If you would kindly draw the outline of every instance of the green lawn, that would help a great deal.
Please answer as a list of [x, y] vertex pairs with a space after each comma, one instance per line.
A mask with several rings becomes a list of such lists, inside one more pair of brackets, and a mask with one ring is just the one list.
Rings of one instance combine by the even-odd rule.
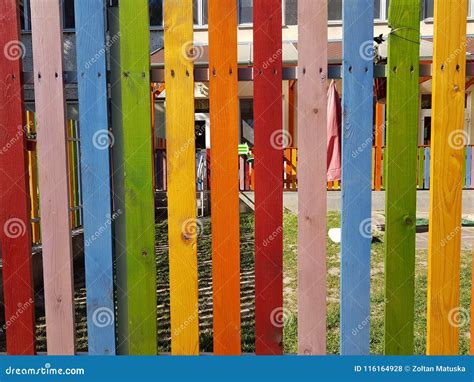
[[[297, 216], [287, 212], [284, 216], [284, 307], [287, 311], [286, 315], [288, 319], [284, 328], [284, 347], [286, 353], [297, 353], [297, 317], [296, 300], [297, 278], [296, 260], [297, 254]], [[383, 340], [384, 322], [383, 318], [384, 300], [384, 251], [383, 236], [381, 242], [373, 243], [372, 249], [371, 315], [371, 354], [383, 354]], [[340, 246], [328, 240], [327, 266], [328, 274], [327, 285], [328, 291], [327, 306], [328, 310], [327, 329], [327, 353], [332, 354], [339, 354], [339, 294]], [[418, 250], [416, 258], [415, 305], [415, 354], [425, 354], [426, 346], [426, 307], [427, 285], [427, 250]], [[469, 311], [470, 304], [471, 258], [470, 253], [465, 250], [462, 254], [461, 275], [461, 307]], [[467, 354], [469, 347], [469, 325], [465, 325], [460, 328], [460, 354]], [[331, 212], [328, 216], [328, 228], [339, 227], [339, 213]]]
[[[284, 353], [297, 353], [297, 216], [285, 211], [284, 218]], [[242, 350], [245, 354], [254, 352], [254, 284], [254, 214], [241, 214], [241, 288]], [[212, 352], [212, 268], [211, 245], [211, 226], [210, 217], [202, 218], [203, 229], [198, 238], [199, 308], [200, 338], [200, 352]], [[158, 353], [170, 352], [168, 239], [167, 221], [163, 221], [156, 226], [157, 300]], [[371, 354], [383, 354], [383, 308], [384, 300], [383, 281], [384, 277], [383, 256], [383, 237], [382, 242], [374, 243], [372, 247], [371, 332]], [[328, 285], [327, 354], [339, 354], [339, 246], [328, 240], [327, 268], [328, 274]], [[416, 262], [416, 291], [415, 354], [425, 354], [426, 320], [427, 260], [427, 251], [418, 251]], [[87, 351], [86, 291], [83, 269], [75, 269], [76, 281], [76, 291], [75, 296], [76, 310], [77, 351]], [[469, 312], [470, 300], [471, 268], [471, 256], [466, 250], [462, 255], [461, 284], [461, 307]], [[36, 316], [37, 320], [37, 351], [46, 351], [46, 336], [43, 298], [41, 290], [37, 294]], [[460, 328], [460, 354], [468, 354], [469, 325]], [[328, 228], [339, 227], [339, 213], [328, 213]], [[0, 338], [0, 351], [5, 351], [5, 336]]]

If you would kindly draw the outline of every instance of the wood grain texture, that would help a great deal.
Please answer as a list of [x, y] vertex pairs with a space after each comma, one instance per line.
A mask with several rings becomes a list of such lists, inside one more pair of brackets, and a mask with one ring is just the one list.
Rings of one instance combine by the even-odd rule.
[[371, 206], [373, 107], [373, 0], [368, 0], [343, 1], [343, 99], [342, 162], [341, 257], [341, 355], [364, 355], [369, 353], [370, 315], [370, 262], [371, 240]]
[[104, 355], [115, 354], [115, 319], [113, 275], [112, 223], [114, 219], [111, 202], [111, 182], [109, 149], [107, 83], [106, 76], [106, 55], [97, 53], [104, 51], [106, 46], [105, 11], [103, 0], [83, 0], [75, 2], [76, 34], [76, 50], [78, 74], [78, 87], [80, 114], [80, 130], [82, 186], [83, 194], [82, 206], [85, 244], [84, 248], [87, 296], [88, 352], [92, 355]]
[[462, 175], [464, 156], [464, 121], [466, 33], [467, 1], [463, 0], [456, 2], [448, 2], [441, 0], [435, 0], [434, 23], [434, 38], [432, 114], [431, 169], [430, 192], [430, 221], [428, 251], [428, 303], [427, 326], [427, 355], [454, 355], [458, 353], [458, 326], [452, 324], [453, 315], [459, 307], [461, 221], [462, 195], [463, 182]]
[[35, 331], [31, 253], [30, 207], [27, 163], [26, 136], [27, 128], [25, 124], [22, 85], [22, 60], [24, 52], [20, 39], [19, 9], [16, 0], [2, 0], [0, 4], [0, 22], [2, 26], [0, 32], [0, 174], [0, 250], [2, 261], [5, 320], [11, 324], [6, 327], [7, 353], [17, 355], [30, 355], [35, 353]]
[[[419, 90], [419, 43], [420, 35], [419, 28], [420, 0], [395, 0], [390, 2], [389, 15], [389, 24], [394, 32], [389, 35], [388, 43], [387, 98], [387, 120], [385, 158], [385, 188], [386, 192], [385, 215], [385, 292], [384, 331], [384, 353], [388, 355], [406, 355], [413, 354], [414, 333], [415, 257], [417, 169]], [[419, 179], [423, 180], [424, 168], [420, 163]]]
[[209, 33], [210, 103], [211, 143], [212, 154], [211, 161], [212, 181], [211, 186], [212, 254], [213, 308], [213, 327], [214, 353], [224, 355], [239, 355], [241, 350], [240, 327], [240, 240], [238, 154], [237, 150], [239, 139], [237, 59], [237, 4], [235, 0], [210, 0], [209, 5]]
[[[174, 355], [199, 355], [198, 300], [197, 248], [197, 238], [201, 225], [196, 216], [195, 132], [194, 127], [194, 91], [193, 60], [198, 51], [193, 48], [193, 33], [192, 0], [164, 1], [165, 32], [166, 102], [168, 189], [168, 220], [170, 279], [171, 350]], [[233, 148], [237, 153], [237, 147]]]
[[114, 206], [117, 216], [115, 220], [114, 239], [116, 263], [117, 302], [118, 306], [117, 315], [118, 324], [117, 341], [117, 351], [121, 354], [145, 355], [157, 354], [156, 267], [154, 252], [154, 197], [152, 183], [152, 149], [150, 89], [149, 29], [148, 4], [147, 0], [120, 0], [118, 8], [109, 8], [110, 35], [118, 40], [111, 45], [112, 93], [113, 150], [114, 171], [113, 175], [114, 187]]
[[299, 56], [298, 67], [298, 134], [299, 139], [298, 156], [298, 322], [298, 354], [326, 354], [326, 221], [323, 217], [327, 214], [326, 200], [327, 184], [327, 157], [326, 153], [327, 129], [327, 1], [301, 0], [298, 5], [299, 38], [298, 43]]
[[283, 132], [282, 127], [282, 6], [281, 0], [255, 0], [253, 4], [254, 38], [254, 116], [255, 190], [255, 318], [255, 345], [257, 354], [282, 354], [283, 324], [282, 260], [283, 256], [283, 181], [282, 177], [283, 147], [287, 146], [288, 134]]
[[60, 3], [56, 0], [33, 0], [31, 4], [33, 53], [34, 65], [35, 104], [38, 128], [37, 138], [39, 187], [40, 193], [42, 244], [47, 340], [47, 352], [52, 355], [72, 355], [75, 350], [75, 335], [72, 254], [69, 209], [69, 201], [65, 104], [63, 81], [63, 48]]

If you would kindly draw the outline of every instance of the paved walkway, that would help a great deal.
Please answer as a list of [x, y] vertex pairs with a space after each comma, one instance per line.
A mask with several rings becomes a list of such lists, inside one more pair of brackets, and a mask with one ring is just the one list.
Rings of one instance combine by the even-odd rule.
[[[474, 220], [474, 189], [473, 190], [463, 191], [463, 206], [462, 213], [464, 218], [470, 220]], [[427, 218], [429, 210], [429, 191], [417, 191], [417, 218]], [[328, 211], [339, 211], [341, 207], [341, 191], [329, 191], [327, 194], [327, 201]], [[472, 250], [474, 241], [474, 227], [463, 227], [462, 232], [461, 247], [466, 250]], [[372, 207], [375, 214], [385, 211], [385, 191], [372, 192]], [[298, 214], [298, 194], [295, 192], [284, 192], [284, 207], [294, 213]], [[421, 232], [416, 234], [417, 248], [426, 250], [428, 242], [428, 232]], [[245, 197], [253, 202], [254, 198], [253, 192], [246, 192]]]

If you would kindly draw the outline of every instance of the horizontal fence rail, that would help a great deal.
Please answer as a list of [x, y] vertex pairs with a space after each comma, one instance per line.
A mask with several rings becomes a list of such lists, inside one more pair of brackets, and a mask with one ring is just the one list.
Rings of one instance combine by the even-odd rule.
[[[150, 81], [156, 83], [165, 82], [165, 70], [161, 67], [152, 65], [150, 76]], [[238, 68], [238, 77], [239, 81], [254, 81], [254, 68], [250, 66]], [[209, 81], [209, 75], [210, 71], [208, 67], [196, 67], [194, 70], [194, 80], [197, 82], [205, 82]], [[294, 80], [298, 79], [298, 67], [296, 65], [282, 68], [282, 80]], [[341, 65], [328, 65], [328, 79], [342, 79]], [[63, 75], [65, 84], [77, 84], [77, 73], [74, 71], [65, 71]], [[374, 78], [386, 78], [386, 65], [377, 63], [374, 67]], [[420, 64], [420, 77], [432, 78], [432, 64]], [[24, 84], [32, 85], [34, 77], [32, 72], [23, 72]], [[466, 62], [466, 76], [470, 77], [474, 76], [474, 62]]]
[[[284, 191], [298, 191], [298, 149], [293, 147], [283, 149], [282, 176]], [[430, 156], [431, 150], [430, 146], [424, 145], [419, 145], [417, 152], [417, 190], [429, 190], [430, 186]], [[239, 187], [240, 191], [254, 191], [254, 166], [252, 158], [252, 151], [248, 154], [239, 156]], [[377, 191], [384, 190], [384, 177], [383, 173], [384, 163], [384, 147], [378, 148], [374, 147], [372, 158], [372, 190]], [[211, 170], [208, 162], [201, 159], [209, 155], [210, 150], [199, 150], [196, 155], [199, 159], [205, 169], [198, 167], [197, 174], [197, 191], [210, 190], [210, 182]], [[465, 148], [465, 160], [463, 170], [464, 178], [463, 188], [466, 190], [474, 189], [474, 145], [467, 145]], [[166, 191], [166, 149], [158, 149], [155, 154], [156, 172], [156, 180], [157, 190], [162, 191]], [[341, 181], [327, 181], [327, 191], [337, 191], [341, 189]], [[379, 160], [375, 154], [379, 148], [381, 152], [381, 156]], [[377, 182], [376, 177], [381, 179]], [[380, 169], [378, 173], [376, 169]]]

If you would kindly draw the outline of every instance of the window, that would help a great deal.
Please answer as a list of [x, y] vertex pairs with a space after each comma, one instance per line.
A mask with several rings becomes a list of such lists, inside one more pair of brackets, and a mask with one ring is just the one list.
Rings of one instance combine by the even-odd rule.
[[63, 29], [66, 30], [71, 30], [75, 28], [75, 19], [74, 4], [74, 0], [62, 0], [62, 7], [63, 25]]
[[[434, 0], [422, 0], [422, 19], [430, 19], [434, 17]], [[474, 3], [472, 0], [468, 0], [468, 18], [470, 18], [474, 17], [473, 7]]]
[[20, 18], [21, 30], [26, 31], [31, 31], [31, 13], [28, 0], [21, 0], [19, 5], [20, 7]]
[[[342, 0], [328, 0], [328, 21], [342, 21]], [[374, 20], [386, 20], [388, 12], [388, 0], [374, 0]]]
[[200, 26], [207, 26], [208, 22], [208, 0], [193, 0], [193, 17], [194, 25], [199, 27]]
[[297, 1], [298, 0], [284, 0], [284, 24], [288, 26], [293, 25], [297, 25], [298, 23]]
[[374, 19], [377, 20], [382, 20], [384, 21], [388, 19], [388, 14], [389, 0], [375, 0], [374, 3]]
[[243, 144], [247, 143], [252, 148], [254, 144], [254, 132], [253, 125], [254, 127], [253, 106], [253, 99], [244, 98], [239, 100], [240, 112], [240, 143]]
[[253, 20], [253, 0], [238, 0], [238, 22], [240, 25], [245, 24], [252, 24]]
[[341, 21], [342, 19], [342, 0], [329, 0], [328, 3], [328, 20], [331, 21]]
[[423, 0], [422, 3], [422, 13], [423, 19], [432, 18], [433, 18], [434, 14], [434, 0]]
[[[75, 27], [74, 1], [74, 0], [62, 0], [62, 21], [64, 30], [73, 30]], [[23, 31], [31, 31], [31, 15], [30, 0], [20, 0], [20, 17], [21, 27]]]
[[163, 0], [149, 0], [149, 9], [150, 25], [152, 28], [155, 27], [163, 28]]

